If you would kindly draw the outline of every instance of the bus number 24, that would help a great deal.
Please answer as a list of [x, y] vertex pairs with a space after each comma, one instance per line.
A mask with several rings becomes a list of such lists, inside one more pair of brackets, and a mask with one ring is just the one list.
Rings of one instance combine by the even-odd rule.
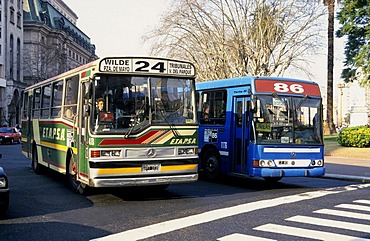
[[138, 66], [135, 70], [135, 71], [148, 72], [155, 72], [164, 73], [166, 71], [165, 67], [165, 63], [163, 62], [158, 62], [156, 63], [152, 66], [150, 66], [150, 63], [146, 61], [138, 61], [134, 64]]
[[289, 84], [291, 85], [284, 83], [275, 83], [274, 86], [274, 90], [277, 92], [290, 92], [288, 91], [299, 94], [300, 93], [304, 93], [304, 89], [302, 85], [298, 84]]

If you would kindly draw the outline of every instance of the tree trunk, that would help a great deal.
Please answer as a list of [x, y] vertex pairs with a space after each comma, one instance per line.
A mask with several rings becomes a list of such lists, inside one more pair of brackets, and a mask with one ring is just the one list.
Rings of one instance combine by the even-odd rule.
[[326, 135], [330, 135], [335, 133], [335, 126], [333, 120], [333, 81], [334, 59], [334, 7], [335, 3], [334, 0], [329, 0], [328, 3], [328, 48], [327, 71], [327, 114], [326, 123], [324, 123], [324, 134]]

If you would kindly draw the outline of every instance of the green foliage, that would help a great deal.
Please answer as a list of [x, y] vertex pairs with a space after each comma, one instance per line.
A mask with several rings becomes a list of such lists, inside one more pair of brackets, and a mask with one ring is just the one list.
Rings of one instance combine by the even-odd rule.
[[369, 53], [370, 49], [370, 26], [368, 23], [370, 16], [370, 1], [358, 0], [342, 0], [342, 8], [339, 12], [337, 18], [342, 26], [340, 28], [337, 32], [337, 36], [340, 37], [347, 36], [347, 40], [345, 50], [345, 69], [341, 72], [345, 82], [351, 82], [355, 80], [358, 80], [362, 86], [370, 86], [370, 57]]
[[343, 146], [358, 147], [370, 147], [370, 128], [366, 126], [358, 126], [356, 127], [351, 127], [345, 128], [339, 133], [338, 138], [338, 143]]

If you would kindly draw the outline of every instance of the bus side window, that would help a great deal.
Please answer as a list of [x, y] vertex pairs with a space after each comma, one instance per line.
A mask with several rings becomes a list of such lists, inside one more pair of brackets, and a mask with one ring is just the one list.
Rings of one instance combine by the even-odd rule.
[[66, 87], [64, 109], [64, 117], [71, 119], [74, 117], [77, 112], [77, 105], [79, 86], [79, 77], [80, 76], [76, 75], [66, 80]]
[[202, 103], [201, 114], [200, 123], [203, 124], [209, 124], [224, 125], [226, 120], [226, 108], [227, 94], [225, 90], [219, 90], [217, 91], [204, 92], [202, 93], [202, 97], [203, 105]]
[[32, 117], [34, 118], [38, 118], [40, 115], [40, 102], [41, 88], [38, 88], [34, 90], [33, 103]]
[[54, 117], [61, 117], [62, 96], [63, 92], [63, 82], [62, 80], [52, 84], [52, 95], [51, 112], [51, 116]]
[[50, 84], [46, 86], [43, 86], [42, 89], [42, 94], [41, 111], [41, 118], [49, 118], [50, 103], [51, 95], [51, 89]]

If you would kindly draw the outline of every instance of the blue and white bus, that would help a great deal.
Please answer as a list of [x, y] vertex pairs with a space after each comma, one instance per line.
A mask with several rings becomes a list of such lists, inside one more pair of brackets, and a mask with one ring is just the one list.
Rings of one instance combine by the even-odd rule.
[[278, 181], [285, 177], [306, 177], [321, 176], [325, 174], [322, 122], [322, 100], [318, 84], [312, 81], [272, 77], [240, 77], [228, 79], [197, 83], [196, 87], [199, 99], [198, 112], [200, 124], [199, 131], [199, 156], [200, 163], [199, 167], [200, 175], [209, 180], [215, 179], [222, 174], [228, 174], [249, 177], [261, 177], [268, 181]]

